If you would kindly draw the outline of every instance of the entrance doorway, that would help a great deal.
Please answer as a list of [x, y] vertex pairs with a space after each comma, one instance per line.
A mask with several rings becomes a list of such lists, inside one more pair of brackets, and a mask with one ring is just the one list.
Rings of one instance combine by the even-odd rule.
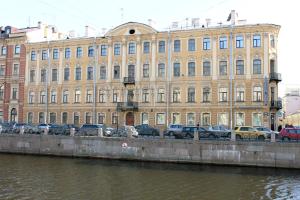
[[271, 130], [275, 131], [273, 130], [277, 129], [275, 127], [276, 124], [275, 123], [275, 113], [271, 113], [270, 118], [270, 122], [271, 128], [270, 126]]
[[135, 66], [133, 65], [128, 65], [128, 77], [130, 78], [134, 78], [135, 76]]
[[128, 112], [126, 115], [126, 125], [133, 126], [134, 124], [134, 116], [133, 112]]
[[11, 110], [11, 114], [10, 121], [12, 122], [16, 122], [17, 115], [17, 111], [16, 108], [12, 108]]

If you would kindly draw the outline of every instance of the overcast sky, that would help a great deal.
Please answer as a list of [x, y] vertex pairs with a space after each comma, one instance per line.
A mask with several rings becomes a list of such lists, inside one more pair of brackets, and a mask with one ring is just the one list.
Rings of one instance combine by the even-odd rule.
[[164, 30], [170, 26], [173, 21], [185, 22], [185, 18], [199, 18], [203, 23], [206, 18], [211, 18], [213, 23], [217, 23], [221, 21], [225, 22], [231, 9], [235, 9], [239, 16], [239, 19], [247, 19], [247, 23], [272, 23], [281, 25], [278, 50], [279, 50], [278, 59], [279, 72], [282, 73], [283, 80], [280, 84], [280, 95], [282, 95], [286, 86], [300, 85], [300, 64], [296, 59], [299, 55], [300, 40], [298, 39], [300, 34], [299, 22], [300, 18], [300, 12], [297, 0], [206, 0], [152, 0], [148, 1], [136, 0], [110, 0], [106, 1], [98, 0], [33, 0], [19, 1], [13, 0], [7, 1], [1, 0], [1, 11], [0, 26], [11, 25], [19, 28], [23, 27], [36, 25], [39, 20], [51, 24], [56, 25], [58, 29], [65, 32], [73, 30], [79, 34], [84, 34], [84, 25], [89, 25], [97, 29], [101, 33], [104, 28], [107, 30], [128, 21], [148, 23], [148, 19], [152, 19], [154, 23], [154, 27], [159, 30]]

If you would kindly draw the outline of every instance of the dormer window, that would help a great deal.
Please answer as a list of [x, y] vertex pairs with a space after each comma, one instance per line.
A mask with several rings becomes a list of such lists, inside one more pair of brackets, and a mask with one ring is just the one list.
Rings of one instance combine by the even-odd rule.
[[135, 30], [134, 29], [130, 29], [129, 31], [129, 35], [130, 33], [131, 35], [135, 33]]

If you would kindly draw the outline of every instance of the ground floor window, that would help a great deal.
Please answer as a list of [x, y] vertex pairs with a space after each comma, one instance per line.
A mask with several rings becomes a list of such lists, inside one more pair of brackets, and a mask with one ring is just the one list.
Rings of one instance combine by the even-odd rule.
[[218, 125], [221, 125], [228, 126], [228, 120], [229, 122], [228, 113], [218, 113]]
[[45, 113], [41, 112], [39, 114], [39, 123], [45, 123], [44, 114]]
[[51, 124], [55, 124], [56, 122], [56, 113], [50, 113], [50, 122]]
[[104, 124], [105, 122], [105, 114], [103, 113], [98, 113], [98, 124]]
[[262, 113], [253, 113], [252, 116], [252, 126], [262, 126], [263, 122], [263, 117]]
[[4, 122], [3, 121], [3, 111], [0, 111], [0, 123]]
[[173, 113], [172, 118], [172, 123], [175, 124], [180, 124], [180, 113]]
[[87, 124], [91, 124], [92, 122], [92, 116], [90, 112], [87, 112], [85, 118], [85, 123]]
[[203, 126], [207, 126], [211, 124], [211, 120], [210, 122], [211, 118], [210, 113], [202, 113], [202, 118], [201, 116], [202, 120], [202, 124]]
[[245, 117], [244, 113], [236, 113], [235, 119], [236, 117], [236, 124], [235, 122], [236, 126], [244, 126], [245, 124]]
[[156, 124], [159, 125], [164, 125], [165, 123], [165, 113], [157, 113], [156, 116]]
[[33, 122], [33, 113], [31, 112], [30, 111], [27, 115], [27, 123], [32, 124]]
[[68, 113], [67, 112], [63, 112], [62, 115], [62, 122], [63, 124], [67, 124], [68, 118]]
[[74, 115], [74, 125], [79, 126], [79, 122], [80, 116], [78, 112], [75, 112]]
[[142, 113], [142, 121], [141, 119], [142, 124], [149, 124], [148, 115], [148, 113]]
[[195, 113], [187, 113], [187, 125], [195, 125]]
[[112, 113], [112, 124], [118, 124], [118, 117], [117, 113]]

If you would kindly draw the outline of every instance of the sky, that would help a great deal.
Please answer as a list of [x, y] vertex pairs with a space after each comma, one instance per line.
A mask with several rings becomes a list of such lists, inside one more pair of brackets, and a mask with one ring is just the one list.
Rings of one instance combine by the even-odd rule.
[[231, 10], [236, 10], [240, 19], [246, 19], [248, 23], [269, 23], [281, 25], [278, 43], [278, 72], [282, 74], [283, 81], [279, 84], [279, 95], [283, 96], [285, 87], [300, 87], [300, 64], [296, 61], [299, 52], [300, 42], [298, 38], [300, 34], [300, 28], [299, 24], [300, 16], [299, 6], [296, 0], [208, 0], [152, 0], [148, 1], [140, 0], [110, 0], [106, 1], [100, 0], [28, 0], [24, 1], [10, 0], [0, 0], [1, 4], [1, 11], [0, 26], [12, 25], [19, 28], [37, 25], [38, 20], [49, 24], [56, 25], [59, 31], [67, 32], [73, 30], [79, 35], [83, 35], [85, 26], [88, 25], [96, 29], [100, 34], [123, 23], [131, 21], [145, 23], [147, 24], [149, 19], [152, 19], [154, 28], [161, 31], [165, 30], [171, 26], [172, 22], [177, 21], [184, 23], [186, 18], [200, 18], [200, 23], [203, 24], [206, 18], [210, 18], [213, 24], [220, 22], [225, 22]]

